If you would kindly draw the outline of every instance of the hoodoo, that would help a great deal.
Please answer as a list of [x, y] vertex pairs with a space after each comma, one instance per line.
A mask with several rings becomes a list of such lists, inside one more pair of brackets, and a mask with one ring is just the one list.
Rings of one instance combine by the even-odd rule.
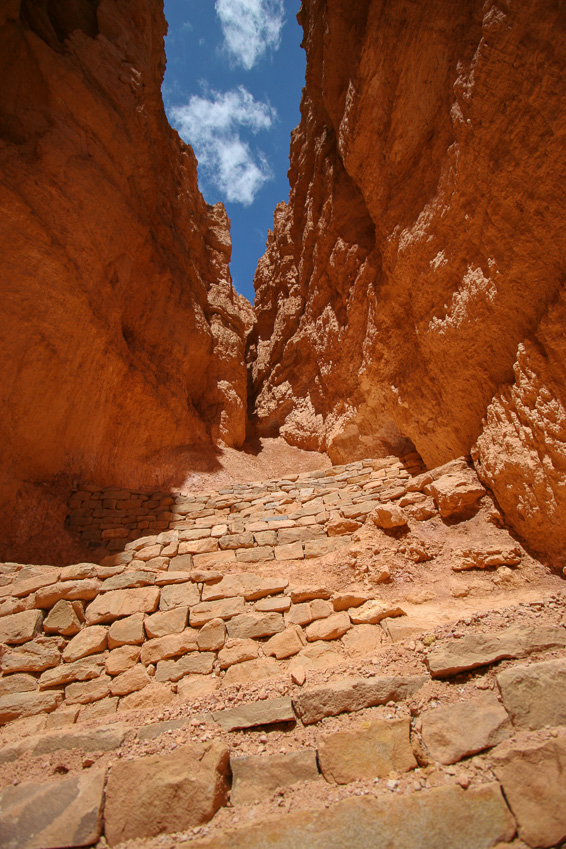
[[[562, 0], [434, 0], [303, 0], [299, 13], [307, 59], [300, 123], [291, 136], [289, 200], [279, 204], [255, 276], [255, 308], [232, 288], [230, 222], [222, 204], [207, 205], [198, 189], [196, 156], [167, 123], [161, 96], [166, 25], [160, 0], [7, 0], [0, 11], [0, 265], [2, 282], [0, 356], [0, 849], [266, 849], [407, 849], [537, 849], [566, 846], [566, 302], [564, 252], [566, 101], [566, 23]], [[273, 0], [216, 0], [214, 10], [235, 21], [284, 7]]]

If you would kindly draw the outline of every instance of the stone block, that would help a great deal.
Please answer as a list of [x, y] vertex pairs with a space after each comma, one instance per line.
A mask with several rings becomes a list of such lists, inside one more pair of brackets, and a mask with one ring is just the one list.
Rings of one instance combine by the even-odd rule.
[[277, 532], [277, 543], [281, 546], [300, 542], [301, 543], [313, 540], [323, 536], [323, 529], [317, 526], [303, 527], [298, 528], [282, 529]]
[[182, 632], [146, 641], [141, 648], [140, 660], [145, 665], [185, 654], [198, 649], [197, 634], [195, 630], [189, 628], [182, 631]]
[[217, 565], [235, 562], [236, 558], [235, 552], [232, 550], [227, 550], [223, 551], [219, 551], [207, 554], [200, 554], [192, 556], [195, 569], [202, 570], [206, 570]]
[[203, 675], [195, 674], [189, 674], [180, 679], [177, 685], [177, 693], [179, 698], [184, 701], [193, 702], [197, 699], [210, 695], [218, 689], [218, 679]]
[[494, 694], [486, 694], [478, 698], [426, 711], [422, 715], [422, 738], [431, 758], [444, 764], [455, 763], [463, 758], [492, 747], [503, 741], [510, 734], [510, 725], [507, 713]]
[[227, 632], [229, 637], [243, 639], [257, 639], [265, 637], [269, 637], [284, 630], [285, 626], [284, 620], [282, 615], [277, 613], [243, 613], [229, 620], [227, 627]]
[[322, 599], [327, 600], [331, 598], [332, 593], [327, 587], [317, 584], [296, 587], [292, 587], [289, 592], [291, 600], [294, 604], [310, 601], [314, 599]]
[[359, 607], [365, 603], [372, 600], [373, 596], [370, 592], [354, 588], [341, 591], [333, 594], [332, 599], [333, 609], [337, 612]]
[[514, 666], [499, 673], [497, 679], [504, 705], [510, 716], [514, 726], [518, 728], [534, 730], [549, 725], [553, 726], [566, 725], [566, 659], [562, 658], [533, 664], [529, 666]]
[[14, 692], [0, 697], [0, 725], [22, 717], [31, 716], [41, 713], [46, 713], [54, 710], [63, 702], [63, 695], [59, 692], [36, 692]]
[[291, 701], [288, 697], [283, 697], [244, 704], [229, 709], [212, 712], [213, 720], [225, 731], [230, 731], [261, 726], [295, 721], [295, 715]]
[[315, 599], [310, 602], [304, 602], [292, 605], [285, 616], [285, 620], [288, 625], [297, 625], [302, 626], [307, 625], [317, 619], [328, 617], [333, 612], [333, 608], [330, 602], [322, 599]]
[[355, 625], [342, 637], [342, 642], [346, 650], [349, 655], [370, 655], [379, 650], [386, 638], [383, 629], [377, 625], [365, 625]]
[[485, 495], [486, 491], [479, 481], [475, 473], [472, 469], [467, 468], [460, 471], [446, 474], [441, 476], [424, 487], [425, 493], [432, 496], [437, 504], [441, 516], [445, 518], [459, 515], [473, 505]]
[[97, 843], [102, 833], [102, 813], [104, 797], [105, 770], [88, 770], [78, 775], [55, 781], [22, 784], [4, 788], [0, 795], [0, 829], [3, 849], [59, 849], [63, 847], [83, 847]]
[[401, 607], [376, 600], [370, 600], [350, 612], [350, 617], [353, 624], [377, 624], [384, 619], [391, 617], [406, 616], [405, 612]]
[[213, 619], [206, 623], [199, 631], [197, 637], [197, 643], [200, 651], [217, 651], [223, 647], [226, 637], [226, 627], [222, 619]]
[[154, 680], [151, 684], [139, 691], [134, 692], [120, 698], [118, 709], [119, 711], [140, 710], [153, 710], [157, 707], [163, 705], [167, 705], [177, 699], [169, 683], [158, 682]]
[[100, 676], [104, 672], [105, 658], [103, 654], [97, 654], [88, 656], [74, 662], [64, 663], [43, 672], [39, 679], [39, 688], [43, 690], [50, 687], [59, 687], [77, 681], [84, 681], [91, 680]]
[[111, 591], [97, 597], [87, 608], [85, 617], [87, 624], [109, 623], [117, 619], [126, 617], [138, 613], [153, 613], [157, 608], [159, 602], [160, 588], [151, 586], [142, 588]]
[[169, 571], [183, 571], [190, 572], [193, 567], [193, 557], [189, 554], [179, 555], [179, 554], [171, 558], [169, 564]]
[[205, 624], [213, 619], [219, 618], [223, 620], [228, 620], [233, 617], [244, 613], [245, 609], [245, 603], [243, 597], [237, 597], [216, 601], [202, 602], [190, 609], [190, 626], [197, 628]]
[[129, 589], [155, 585], [155, 576], [151, 572], [145, 571], [128, 571], [108, 578], [103, 581], [100, 590], [101, 593], [108, 592], [114, 590]]
[[232, 666], [227, 669], [223, 681], [224, 686], [267, 680], [279, 677], [281, 673], [280, 667], [273, 658], [262, 657], [256, 659], [245, 661]]
[[42, 587], [50, 585], [54, 583], [58, 580], [61, 570], [56, 567], [42, 566], [24, 566], [17, 574], [17, 576], [11, 588], [11, 595], [20, 598], [35, 592]]
[[377, 506], [372, 514], [372, 518], [376, 526], [385, 529], [390, 529], [399, 527], [403, 527], [407, 525], [407, 516], [404, 510], [397, 505], [389, 503]]
[[43, 614], [38, 610], [27, 610], [0, 618], [0, 643], [4, 643], [10, 645], [20, 645], [30, 641], [41, 632], [43, 618]]
[[391, 721], [381, 720], [365, 721], [344, 731], [318, 735], [317, 742], [318, 755], [321, 772], [327, 781], [338, 784], [345, 784], [358, 780], [369, 780], [388, 776], [392, 772], [407, 772], [417, 766], [410, 742], [410, 719], [396, 719]]
[[107, 646], [107, 641], [108, 629], [102, 626], [93, 626], [85, 628], [72, 638], [64, 650], [62, 655], [63, 659], [66, 663], [71, 663], [89, 655], [95, 654], [104, 651]]
[[144, 621], [144, 625], [146, 633], [149, 638], [157, 638], [181, 632], [185, 629], [188, 621], [189, 607], [176, 607], [172, 609], [155, 613], [147, 617]]
[[86, 580], [66, 581], [43, 587], [35, 593], [35, 606], [38, 608], [52, 608], [59, 600], [64, 599], [71, 601], [76, 600], [88, 601], [96, 598], [99, 593], [102, 582], [97, 579], [84, 579]]
[[506, 805], [497, 782], [466, 790], [453, 785], [410, 795], [394, 796], [378, 799], [368, 794], [361, 797], [353, 796], [333, 804], [329, 808], [294, 811], [284, 817], [264, 819], [256, 823], [229, 830], [217, 836], [191, 841], [178, 849], [285, 849], [342, 849], [348, 847], [397, 847], [407, 849], [487, 849], [501, 842], [510, 841], [515, 833], [515, 823]]
[[286, 596], [275, 596], [277, 597], [265, 598], [257, 601], [254, 607], [257, 612], [279, 612], [283, 613], [289, 610], [292, 601]]
[[190, 581], [185, 583], [177, 583], [162, 587], [159, 608], [164, 611], [170, 610], [174, 608], [194, 606], [200, 602], [200, 593], [196, 584]]
[[305, 556], [302, 542], [295, 542], [284, 545], [279, 545], [274, 548], [274, 555], [276, 560], [284, 561], [304, 559]]
[[492, 753], [495, 773], [501, 784], [508, 803], [517, 821], [520, 839], [532, 847], [558, 847], [566, 838], [566, 783], [563, 778], [566, 773], [566, 734], [562, 733], [557, 737], [542, 741], [534, 735], [522, 734], [517, 739], [503, 744]]
[[278, 789], [294, 785], [301, 782], [319, 779], [316, 752], [313, 748], [284, 754], [251, 756], [243, 758], [231, 757], [230, 762], [233, 779], [231, 795], [231, 803], [236, 806], [256, 803], [268, 799]]
[[51, 667], [58, 665], [61, 659], [61, 649], [65, 641], [60, 637], [40, 637], [33, 641], [13, 650], [6, 650], [2, 656], [2, 671], [6, 674], [21, 672], [41, 672]]
[[30, 692], [37, 690], [38, 682], [32, 675], [25, 673], [19, 673], [7, 676], [0, 678], [0, 697], [13, 693]]
[[168, 681], [175, 682], [179, 680], [186, 675], [191, 674], [211, 674], [215, 658], [214, 653], [204, 652], [195, 652], [183, 656], [178, 660], [162, 660], [158, 662], [155, 677], [157, 682], [164, 682]]
[[204, 538], [195, 540], [183, 541], [179, 543], [178, 551], [179, 555], [185, 555], [189, 554], [193, 556], [196, 555], [206, 554], [218, 551], [219, 547], [218, 540], [209, 536]]
[[145, 668], [141, 663], [136, 665], [112, 679], [110, 686], [110, 694], [113, 696], [124, 696], [128, 694], [142, 689], [151, 683], [151, 679], [148, 674]]
[[112, 676], [119, 675], [132, 667], [139, 661], [140, 655], [140, 650], [139, 646], [125, 645], [111, 651], [106, 658], [105, 665], [106, 673]]
[[114, 621], [111, 625], [108, 632], [108, 647], [112, 649], [124, 644], [139, 644], [143, 642], [145, 638], [145, 633], [143, 623], [144, 617], [144, 613], [137, 613], [123, 619]]
[[513, 659], [527, 655], [532, 652], [550, 648], [566, 646], [566, 629], [558, 626], [546, 626], [534, 627], [512, 626], [504, 630], [490, 634], [472, 634], [457, 640], [446, 642], [434, 647], [429, 653], [426, 661], [432, 677], [449, 677], [467, 670], [491, 664], [502, 659]]
[[296, 654], [306, 645], [306, 638], [301, 628], [295, 625], [290, 625], [283, 631], [275, 635], [263, 645], [263, 651], [266, 656], [272, 656], [278, 659], [283, 659]]
[[64, 636], [72, 636], [78, 633], [81, 628], [81, 622], [72, 602], [63, 599], [58, 601], [48, 614], [43, 623], [43, 628], [46, 634], [58, 634]]
[[231, 549], [250, 548], [254, 547], [255, 542], [253, 533], [249, 532], [242, 532], [244, 533], [228, 534], [221, 537], [218, 542], [221, 549]]
[[312, 558], [321, 557], [326, 555], [332, 553], [348, 543], [351, 539], [342, 537], [323, 537], [312, 540], [309, 540], [304, 543], [304, 557], [308, 559]]
[[238, 562], [262, 562], [274, 559], [274, 552], [272, 547], [268, 546], [258, 546], [254, 548], [244, 549], [239, 549], [236, 553], [236, 558]]
[[148, 838], [164, 833], [181, 831], [207, 823], [221, 805], [225, 804], [228, 794], [229, 752], [223, 744], [213, 742], [206, 744], [185, 744], [172, 753], [119, 762], [111, 767], [107, 786], [105, 809], [105, 834], [110, 847], [128, 840]]
[[338, 639], [344, 635], [351, 627], [350, 617], [346, 611], [334, 613], [323, 619], [318, 619], [306, 627], [306, 635], [307, 641], [312, 642], [318, 640], [333, 640]]
[[347, 678], [335, 683], [301, 691], [293, 698], [293, 704], [298, 715], [305, 725], [314, 723], [327, 716], [334, 716], [344, 712], [351, 712], [393, 701], [402, 701], [415, 693], [430, 679], [425, 675], [416, 675], [412, 676], [375, 676], [367, 678]]
[[229, 639], [222, 650], [218, 654], [218, 661], [221, 669], [226, 669], [232, 665], [246, 661], [252, 660], [258, 657], [259, 645], [255, 639]]
[[106, 675], [101, 675], [95, 679], [82, 683], [72, 683], [67, 686], [65, 690], [65, 700], [67, 705], [78, 704], [87, 704], [104, 698], [110, 694], [110, 686], [112, 679]]

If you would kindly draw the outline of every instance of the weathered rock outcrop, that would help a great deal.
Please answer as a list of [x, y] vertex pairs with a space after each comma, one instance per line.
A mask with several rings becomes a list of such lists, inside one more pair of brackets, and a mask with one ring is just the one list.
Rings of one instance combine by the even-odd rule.
[[307, 73], [299, 127], [292, 133], [289, 204], [280, 204], [255, 278], [257, 323], [249, 348], [259, 433], [280, 433], [294, 445], [327, 450], [335, 462], [399, 448], [412, 441], [430, 468], [473, 449], [480, 477], [492, 488], [510, 523], [538, 552], [558, 562], [566, 545], [566, 361], [563, 217], [564, 213], [566, 56], [565, 19], [559, 0], [538, 0], [530, 4], [486, 2], [418, 4], [336, 0], [305, 0], [298, 16], [305, 33]]
[[0, 557], [54, 559], [52, 526], [60, 536], [71, 479], [121, 486], [168, 485], [186, 472], [190, 450], [219, 439], [238, 447], [245, 437], [246, 377], [243, 362], [244, 330], [250, 319], [249, 305], [232, 290], [228, 264], [231, 251], [229, 224], [223, 205], [207, 206], [198, 190], [195, 156], [167, 124], [160, 91], [165, 59], [163, 44], [165, 25], [161, 3], [130, 0], [10, 0], [0, 10], [0, 252], [2, 260], [0, 479]]

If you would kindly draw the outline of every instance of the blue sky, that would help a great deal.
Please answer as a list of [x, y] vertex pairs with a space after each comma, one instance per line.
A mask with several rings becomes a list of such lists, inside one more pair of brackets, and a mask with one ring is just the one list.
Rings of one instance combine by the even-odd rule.
[[264, 253], [267, 230], [273, 226], [273, 211], [279, 201], [288, 199], [288, 179], [290, 132], [300, 122], [299, 103], [305, 75], [305, 57], [300, 45], [302, 31], [295, 19], [301, 0], [165, 0], [164, 5], [169, 30], [166, 42], [167, 67], [162, 92], [169, 120], [186, 142], [192, 145], [199, 161], [199, 186], [208, 203], [224, 202], [230, 219], [233, 247], [231, 269], [235, 289], [253, 301], [253, 277], [258, 259]]

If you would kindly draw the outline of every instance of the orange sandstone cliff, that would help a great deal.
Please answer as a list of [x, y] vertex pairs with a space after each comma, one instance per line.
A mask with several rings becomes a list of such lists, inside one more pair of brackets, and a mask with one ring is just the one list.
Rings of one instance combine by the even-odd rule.
[[471, 452], [480, 475], [492, 489], [509, 522], [536, 552], [561, 563], [566, 543], [566, 320], [565, 260], [566, 18], [561, 0], [414, 3], [377, 0], [304, 0], [299, 16], [308, 60], [300, 126], [292, 133], [289, 202], [278, 205], [266, 250], [255, 275], [257, 326], [250, 337], [249, 358], [255, 403], [254, 422], [260, 435], [282, 434], [293, 445], [327, 451], [335, 461], [386, 453], [413, 443], [429, 467]]
[[170, 485], [182, 477], [194, 454], [215, 440], [237, 447], [245, 438], [246, 395], [244, 337], [252, 310], [232, 289], [229, 267], [231, 248], [229, 221], [222, 205], [207, 206], [198, 189], [195, 156], [166, 122], [160, 90], [165, 61], [163, 38], [166, 26], [160, 1], [127, 0], [7, 0], [0, 11], [0, 247], [2, 257], [0, 343], [0, 556], [45, 562], [61, 553], [65, 503], [73, 479], [104, 485], [134, 487]]

